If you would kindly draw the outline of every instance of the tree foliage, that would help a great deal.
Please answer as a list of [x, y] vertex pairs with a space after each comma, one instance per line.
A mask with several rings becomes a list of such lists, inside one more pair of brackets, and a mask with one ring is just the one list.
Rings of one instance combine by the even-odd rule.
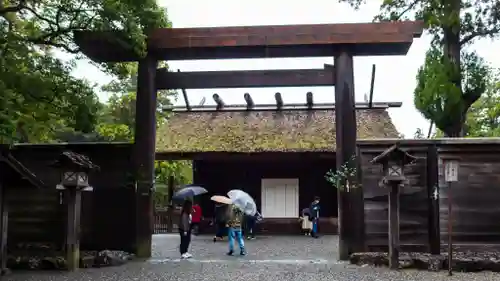
[[[103, 86], [103, 90], [112, 93], [107, 103], [105, 104], [100, 116], [100, 123], [97, 128], [100, 135], [112, 141], [133, 141], [135, 125], [136, 77], [136, 67], [127, 78], [120, 81], [114, 81], [107, 85]], [[187, 184], [192, 182], [192, 166], [190, 161], [156, 161], [155, 168], [156, 182], [161, 190], [155, 196], [155, 202], [162, 202], [167, 193], [168, 189], [163, 188], [169, 183], [169, 177], [173, 177], [173, 182], [175, 186]], [[158, 91], [157, 100], [157, 127], [164, 125], [168, 117], [166, 112], [163, 112], [162, 108], [171, 104], [171, 100], [175, 97], [175, 92], [167, 91]]]
[[[486, 83], [485, 79], [490, 71], [486, 64], [477, 54], [462, 52], [461, 60], [463, 67], [460, 75], [453, 66], [443, 55], [441, 50], [437, 48], [431, 48], [427, 53], [425, 63], [419, 70], [417, 76], [417, 85], [415, 89], [414, 102], [416, 108], [423, 114], [426, 119], [433, 121], [437, 128], [441, 129], [448, 136], [457, 136], [461, 133], [467, 111], [472, 104], [483, 94], [486, 89]], [[458, 88], [456, 84], [450, 82], [450, 77], [458, 76], [461, 81], [462, 88]]]
[[488, 77], [488, 83], [484, 95], [477, 101], [473, 104], [467, 115], [466, 124], [466, 136], [473, 137], [500, 137], [500, 73], [497, 71], [493, 71]]
[[[441, 130], [448, 136], [459, 136], [464, 133], [463, 128], [467, 111], [474, 102], [478, 100], [483, 92], [485, 82], [481, 80], [484, 67], [475, 53], [466, 53], [465, 48], [477, 38], [494, 37], [500, 33], [500, 0], [449, 0], [445, 1], [425, 0], [384, 0], [380, 7], [380, 12], [375, 19], [381, 21], [394, 21], [412, 19], [424, 20], [427, 31], [434, 35], [433, 45], [427, 56], [426, 63], [417, 76], [419, 82], [414, 94], [417, 108]], [[338, 0], [342, 2], [346, 2], [357, 8], [367, 1], [363, 0]]]
[[[54, 55], [57, 50], [76, 54], [80, 52], [73, 39], [73, 32], [79, 30], [122, 30], [124, 35], [133, 45], [139, 53], [145, 52], [144, 33], [153, 27], [169, 26], [165, 10], [158, 7], [155, 0], [126, 1], [122, 0], [105, 0], [101, 1], [89, 0], [76, 1], [72, 0], [50, 0], [46, 1], [24, 0], [0, 0], [0, 143], [23, 142], [45, 142], [60, 138], [73, 138], [78, 135], [83, 136], [95, 131], [100, 107], [95, 91], [95, 86], [87, 81], [74, 78], [71, 74], [75, 63], [62, 61]], [[132, 64], [112, 64], [103, 69], [125, 78], [131, 71]]]

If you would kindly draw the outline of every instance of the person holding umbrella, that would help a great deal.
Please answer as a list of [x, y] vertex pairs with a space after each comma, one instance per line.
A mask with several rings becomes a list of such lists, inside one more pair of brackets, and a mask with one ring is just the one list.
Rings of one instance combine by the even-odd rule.
[[191, 240], [191, 229], [192, 215], [191, 217], [192, 209], [192, 200], [185, 200], [181, 212], [179, 224], [180, 242], [180, 253], [182, 259], [187, 259], [193, 257], [188, 251]]
[[226, 196], [214, 195], [210, 199], [215, 202], [214, 222], [216, 229], [216, 233], [213, 239], [214, 244], [218, 239], [222, 240], [224, 236], [228, 234], [229, 231], [227, 225], [230, 213], [230, 207], [232, 204], [232, 200]]
[[179, 190], [173, 195], [172, 200], [175, 201], [181, 202], [187, 199], [192, 199], [197, 196], [207, 193], [206, 189], [200, 186], [190, 185], [186, 185]]
[[234, 255], [234, 241], [236, 237], [240, 250], [240, 255], [246, 255], [245, 247], [244, 242], [242, 230], [242, 224], [244, 213], [240, 208], [235, 205], [230, 205], [230, 214], [228, 224], [229, 229], [228, 232], [229, 251], [227, 255]]
[[257, 211], [254, 215], [245, 215], [244, 219], [245, 221], [246, 231], [245, 235], [246, 234], [248, 240], [254, 240], [255, 238], [255, 228], [256, 224], [262, 220], [262, 218], [261, 214]]
[[221, 203], [216, 203], [215, 205], [215, 209], [214, 224], [216, 229], [216, 233], [213, 239], [214, 244], [217, 240], [223, 240], [224, 236], [228, 233], [227, 223], [228, 215], [228, 211], [227, 209], [228, 205]]

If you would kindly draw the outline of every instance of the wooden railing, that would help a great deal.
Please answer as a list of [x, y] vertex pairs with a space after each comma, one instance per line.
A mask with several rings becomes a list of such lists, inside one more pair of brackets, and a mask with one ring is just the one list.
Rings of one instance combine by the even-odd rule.
[[173, 212], [170, 209], [166, 208], [162, 208], [160, 209], [156, 209], [155, 212], [154, 217], [154, 221], [153, 234], [160, 234], [171, 233], [177, 231], [177, 223], [178, 213], [175, 209]]

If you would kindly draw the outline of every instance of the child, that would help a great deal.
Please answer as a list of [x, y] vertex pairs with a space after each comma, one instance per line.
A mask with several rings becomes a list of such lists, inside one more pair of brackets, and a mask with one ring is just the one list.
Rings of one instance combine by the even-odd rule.
[[191, 214], [192, 210], [192, 203], [190, 200], [186, 200], [183, 205], [180, 217], [179, 227], [180, 239], [180, 253], [182, 259], [187, 259], [192, 257], [192, 255], [188, 253], [188, 250], [191, 238], [191, 222], [192, 218]]
[[301, 217], [299, 217], [299, 221], [301, 224], [302, 231], [304, 235], [309, 236], [311, 235], [312, 231], [312, 222], [310, 218], [310, 213], [309, 208], [304, 208], [301, 213]]
[[234, 251], [234, 242], [235, 237], [239, 245], [240, 249], [240, 255], [246, 255], [244, 244], [243, 236], [241, 226], [242, 228], [243, 212], [234, 205], [231, 205], [229, 210], [230, 214], [228, 222], [228, 229], [229, 227], [228, 233], [229, 251], [226, 255], [233, 255]]

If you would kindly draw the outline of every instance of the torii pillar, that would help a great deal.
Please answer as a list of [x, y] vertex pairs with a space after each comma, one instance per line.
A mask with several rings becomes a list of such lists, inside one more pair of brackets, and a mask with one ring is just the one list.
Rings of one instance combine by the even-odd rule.
[[157, 93], [155, 81], [156, 77], [156, 71], [158, 63], [157, 59], [150, 56], [147, 56], [139, 61], [137, 87], [136, 108], [135, 138], [133, 155], [134, 170], [136, 173], [136, 212], [135, 223], [136, 235], [135, 248], [136, 256], [140, 258], [147, 258], [151, 257], [152, 247], [153, 220], [153, 198], [152, 194], [153, 190], [155, 177], [154, 171], [156, 132], [156, 121]]
[[[334, 60], [335, 72], [335, 93], [336, 143], [336, 166], [338, 170], [342, 165], [347, 164], [354, 168], [359, 169], [356, 144], [357, 123], [356, 120], [354, 82], [353, 61], [353, 57], [348, 48], [340, 51]], [[364, 222], [363, 193], [360, 187], [349, 190], [337, 188], [338, 212], [339, 246], [339, 260], [348, 260], [350, 254], [354, 252], [360, 252], [364, 250]], [[340, 185], [345, 186], [345, 179], [341, 179]], [[355, 162], [351, 160], [355, 157]]]

